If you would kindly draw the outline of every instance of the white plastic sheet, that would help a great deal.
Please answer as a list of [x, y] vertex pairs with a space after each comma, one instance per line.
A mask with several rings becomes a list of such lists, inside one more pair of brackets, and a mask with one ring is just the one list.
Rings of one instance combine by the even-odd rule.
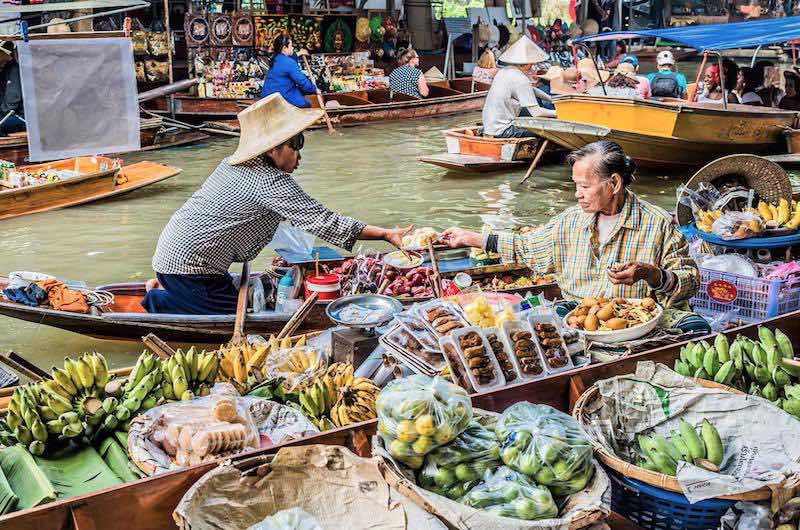
[[61, 39], [21, 42], [17, 43], [31, 161], [61, 159], [76, 156], [126, 152], [140, 149], [138, 103], [131, 40], [126, 38], [92, 38], [88, 39]]

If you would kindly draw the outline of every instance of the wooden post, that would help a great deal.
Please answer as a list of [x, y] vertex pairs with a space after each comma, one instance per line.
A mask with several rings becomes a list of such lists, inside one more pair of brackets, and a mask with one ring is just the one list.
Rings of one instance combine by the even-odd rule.
[[549, 140], [545, 139], [542, 143], [540, 147], [524, 177], [520, 183], [520, 185], [524, 184], [529, 177], [531, 176], [533, 171], [537, 166], [541, 158], [549, 143]]
[[707, 60], [708, 56], [708, 52], [704, 52], [702, 60], [696, 76], [695, 83], [695, 90], [693, 95], [690, 101], [693, 102], [697, 100], [698, 94], [698, 90], [700, 79], [703, 74]]

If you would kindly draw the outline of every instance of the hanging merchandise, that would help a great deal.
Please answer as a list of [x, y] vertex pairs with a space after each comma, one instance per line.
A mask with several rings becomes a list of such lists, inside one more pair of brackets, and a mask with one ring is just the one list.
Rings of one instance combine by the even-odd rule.
[[210, 23], [210, 39], [212, 46], [228, 46], [232, 45], [232, 21], [230, 16], [226, 14], [214, 14], [209, 15]]
[[169, 61], [162, 61], [154, 59], [147, 59], [144, 63], [145, 75], [146, 81], [153, 83], [169, 82]]
[[288, 32], [288, 17], [282, 16], [258, 16], [254, 18], [255, 28], [255, 46], [263, 50], [271, 51], [272, 47], [272, 43], [275, 38], [283, 33]]
[[293, 16], [289, 16], [289, 32], [296, 49], [300, 49], [304, 48], [311, 53], [318, 52], [321, 48], [321, 27], [322, 17]]
[[200, 47], [208, 44], [210, 31], [208, 22], [204, 15], [193, 14], [187, 13], [184, 20], [184, 28], [188, 47]]
[[146, 32], [147, 42], [147, 53], [154, 57], [165, 57], [168, 55], [169, 47], [169, 38], [167, 32]]
[[148, 53], [147, 42], [147, 32], [139, 30], [140, 31], [131, 31], [131, 40], [133, 47], [133, 51], [135, 55], [145, 55]]
[[254, 45], [254, 26], [252, 16], [245, 14], [234, 14], [232, 18], [233, 22], [232, 41], [234, 46], [247, 46], [249, 47]]
[[327, 27], [324, 32], [324, 42], [323, 51], [326, 53], [350, 53], [353, 48], [353, 36], [355, 21], [352, 17], [335, 17], [330, 20], [326, 18], [325, 23]]
[[356, 28], [355, 35], [358, 45], [364, 48], [368, 45], [370, 38], [371, 40], [372, 31], [370, 27], [370, 20], [366, 17], [359, 17], [356, 22]]

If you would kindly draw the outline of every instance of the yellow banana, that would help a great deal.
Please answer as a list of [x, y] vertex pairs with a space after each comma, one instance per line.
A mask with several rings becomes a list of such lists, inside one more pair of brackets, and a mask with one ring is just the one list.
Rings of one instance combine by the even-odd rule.
[[767, 204], [763, 201], [759, 201], [757, 207], [758, 211], [761, 216], [765, 221], [769, 221], [773, 219], [772, 212]]
[[771, 215], [771, 219], [777, 221], [779, 217], [778, 211], [776, 206], [771, 204], [767, 205], [770, 211]]
[[778, 206], [778, 219], [777, 219], [779, 226], [783, 226], [790, 218], [789, 202], [784, 198], [780, 198]]

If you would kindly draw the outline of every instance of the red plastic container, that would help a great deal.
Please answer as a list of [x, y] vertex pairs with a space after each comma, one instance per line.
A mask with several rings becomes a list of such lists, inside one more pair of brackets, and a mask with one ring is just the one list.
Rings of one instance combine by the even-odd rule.
[[336, 300], [341, 294], [340, 275], [333, 273], [330, 274], [322, 274], [318, 276], [311, 276], [307, 278], [304, 283], [304, 288], [305, 296], [308, 297], [313, 292], [318, 292], [318, 300]]

